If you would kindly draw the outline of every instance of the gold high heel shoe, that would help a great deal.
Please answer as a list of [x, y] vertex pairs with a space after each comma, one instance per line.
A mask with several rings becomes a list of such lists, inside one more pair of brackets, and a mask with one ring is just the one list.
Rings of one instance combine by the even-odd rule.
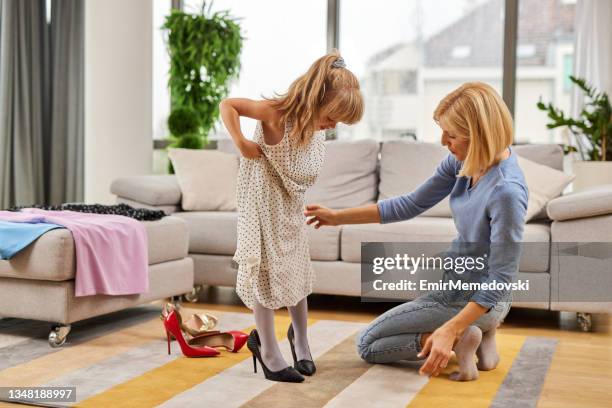
[[193, 337], [208, 333], [208, 334], [219, 333], [219, 330], [213, 330], [216, 326], [218, 322], [218, 318], [216, 316], [206, 313], [193, 314], [184, 323], [181, 315], [172, 303], [166, 303], [162, 308], [160, 317], [162, 320], [166, 318], [171, 311], [174, 311], [178, 320], [181, 329]]
[[184, 324], [185, 330], [189, 334], [194, 337], [205, 333], [218, 332], [213, 330], [216, 326], [218, 322], [217, 317], [207, 313], [202, 313], [198, 314], [192, 314], [189, 318]]

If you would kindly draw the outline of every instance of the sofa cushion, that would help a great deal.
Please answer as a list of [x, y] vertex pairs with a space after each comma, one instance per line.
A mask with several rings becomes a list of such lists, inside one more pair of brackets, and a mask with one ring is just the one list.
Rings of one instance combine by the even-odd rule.
[[144, 175], [142, 176], [135, 176], [120, 178], [113, 181], [110, 188], [112, 194], [134, 201], [154, 206], [175, 206], [180, 205], [181, 199], [181, 191], [175, 175]]
[[337, 261], [340, 257], [340, 237], [341, 227], [327, 227], [316, 229], [310, 226], [307, 226], [309, 241], [310, 254], [313, 261]]
[[[408, 141], [395, 140], [384, 142], [381, 151], [379, 193], [378, 200], [406, 194], [414, 190], [435, 173], [437, 166], [449, 153], [447, 149], [440, 145]], [[442, 217], [452, 217], [448, 197], [435, 206], [422, 214], [423, 216]]]
[[330, 141], [325, 143], [326, 149], [326, 156], [322, 170], [314, 185], [306, 193], [306, 203], [320, 204], [333, 208], [345, 208], [375, 203], [377, 195], [377, 165], [379, 149], [379, 142], [369, 139], [350, 141]]
[[[563, 166], [564, 156], [562, 147], [556, 144], [528, 144], [524, 145], [516, 145], [511, 148], [520, 156], [533, 162], [550, 167], [556, 170], [563, 171]], [[532, 218], [537, 219], [548, 219], [546, 212], [546, 208], [543, 208]]]
[[548, 202], [553, 199], [560, 196], [563, 191], [574, 178], [574, 177], [563, 172], [518, 156], [518, 163], [525, 177], [529, 192], [529, 196], [527, 212], [525, 219], [528, 223], [531, 219], [538, 218], [542, 218], [545, 214], [546, 207]]
[[[186, 220], [189, 230], [189, 252], [193, 254], [234, 255], [237, 241], [237, 226], [238, 212], [200, 211], [198, 212], [180, 212], [173, 215]], [[311, 259], [316, 260], [338, 260], [340, 251], [340, 227], [323, 228], [316, 230], [314, 228], [305, 226], [308, 230]]]
[[[452, 218], [442, 217], [417, 217], [410, 220], [395, 223], [381, 224], [346, 225], [342, 227], [341, 236], [341, 260], [348, 262], [361, 262], [361, 242], [402, 242], [421, 243], [425, 245], [430, 242], [450, 242], [458, 235]], [[549, 268], [549, 256], [550, 226], [546, 223], [534, 223], [525, 225], [524, 236], [524, 251], [520, 264], [520, 270], [526, 272], [547, 272]]]
[[587, 189], [560, 197], [550, 201], [547, 206], [548, 216], [555, 221], [562, 221], [566, 220], [612, 214], [612, 185], [608, 184]]
[[168, 156], [171, 160], [175, 170], [182, 195], [182, 208], [187, 211], [210, 211], [214, 210], [225, 211], [234, 211], [236, 207], [236, 188], [239, 165], [239, 158], [234, 154], [210, 150], [173, 148], [169, 150]]
[[[76, 272], [74, 242], [69, 230], [63, 228], [50, 231], [43, 235], [10, 260], [6, 261], [0, 261], [0, 276], [7, 277], [56, 281], [61, 281], [73, 279]], [[180, 259], [187, 257], [188, 243], [187, 225], [181, 220], [175, 217], [165, 217], [160, 220], [143, 222], [147, 232], [149, 265]]]
[[178, 212], [173, 215], [186, 221], [189, 229], [189, 253], [232, 255], [236, 252], [237, 234], [237, 221], [238, 213], [233, 211], [195, 211], [193, 212]]

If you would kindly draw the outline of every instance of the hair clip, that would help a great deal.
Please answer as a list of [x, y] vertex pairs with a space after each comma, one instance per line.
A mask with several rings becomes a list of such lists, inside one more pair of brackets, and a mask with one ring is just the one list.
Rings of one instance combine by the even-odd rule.
[[332, 67], [337, 68], [345, 68], [346, 66], [346, 64], [343, 58], [342, 57], [338, 57], [335, 61], [332, 62]]

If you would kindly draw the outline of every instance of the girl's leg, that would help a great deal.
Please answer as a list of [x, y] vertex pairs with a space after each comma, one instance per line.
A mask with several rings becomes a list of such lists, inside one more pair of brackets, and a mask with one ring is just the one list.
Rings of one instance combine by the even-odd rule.
[[296, 304], [296, 306], [288, 307], [289, 313], [291, 317], [295, 338], [294, 342], [297, 360], [312, 360], [309, 348], [307, 336], [307, 322], [308, 312], [307, 299], [306, 297]]
[[276, 337], [274, 327], [274, 311], [266, 308], [256, 301], [255, 300], [254, 310], [255, 321], [261, 344], [261, 352], [262, 358], [266, 366], [272, 371], [278, 371], [288, 367], [288, 365], [281, 354]]

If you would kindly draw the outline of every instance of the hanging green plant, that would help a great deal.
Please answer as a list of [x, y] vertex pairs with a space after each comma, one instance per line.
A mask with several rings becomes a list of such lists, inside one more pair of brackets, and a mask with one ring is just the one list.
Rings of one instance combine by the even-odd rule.
[[[212, 1], [207, 9], [205, 0], [198, 15], [174, 9], [166, 19], [162, 28], [167, 31], [167, 46], [170, 57], [169, 85], [171, 97], [171, 111], [181, 108], [190, 108], [195, 111], [198, 123], [197, 132], [205, 145], [209, 133], [214, 127], [219, 115], [218, 105], [228, 94], [231, 81], [238, 78], [240, 67], [240, 57], [243, 41], [237, 19], [230, 16], [228, 11], [211, 12]], [[198, 145], [194, 138], [194, 132], [186, 132], [191, 140], [183, 142], [175, 141], [174, 145], [185, 147]], [[175, 138], [182, 137], [169, 129]]]

